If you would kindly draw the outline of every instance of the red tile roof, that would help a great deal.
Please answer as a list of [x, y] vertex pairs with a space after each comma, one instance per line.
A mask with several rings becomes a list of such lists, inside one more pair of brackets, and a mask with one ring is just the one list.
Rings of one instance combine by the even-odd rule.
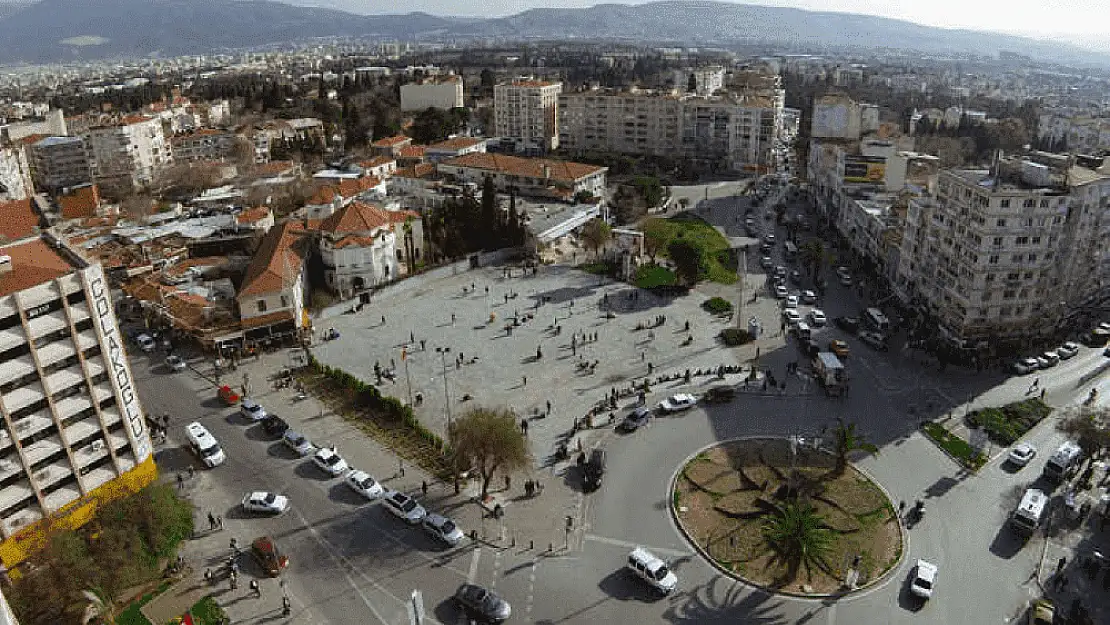
[[432, 164], [421, 163], [412, 167], [400, 168], [394, 174], [395, 177], [411, 178], [426, 178], [433, 174], [436, 170], [436, 166]]
[[0, 296], [5, 296], [63, 276], [73, 271], [74, 267], [57, 253], [54, 249], [43, 240], [39, 238], [30, 241], [0, 248], [0, 255], [11, 256], [12, 270], [0, 273]]
[[[299, 221], [287, 220], [271, 229], [263, 239], [248, 268], [239, 292], [238, 296], [263, 294], [280, 291], [286, 278], [292, 280], [301, 269], [304, 257], [304, 228]], [[287, 270], [293, 274], [287, 276]]]
[[272, 161], [272, 162], [255, 165], [254, 172], [259, 175], [274, 176], [289, 172], [294, 169], [294, 163], [291, 161]]
[[242, 329], [248, 329], [272, 325], [282, 322], [293, 320], [293, 312], [288, 310], [281, 310], [257, 316], [242, 319], [241, 323]]
[[249, 209], [243, 211], [236, 216], [237, 223], [243, 224], [246, 223], [254, 223], [265, 219], [271, 215], [271, 211], [269, 207], [263, 206]]
[[456, 137], [428, 146], [426, 149], [436, 151], [456, 151], [472, 147], [481, 143], [485, 142], [485, 139], [478, 139], [470, 137]]
[[607, 169], [603, 167], [566, 161], [518, 157], [500, 154], [474, 152], [443, 162], [442, 165], [464, 167], [536, 178], [545, 178], [545, 166], [552, 181], [572, 182]]
[[100, 205], [100, 197], [97, 185], [84, 185], [71, 190], [68, 194], [58, 196], [57, 200], [63, 218], [69, 219], [96, 216]]
[[30, 199], [7, 202], [0, 202], [0, 240], [16, 240], [35, 235], [35, 229], [40, 223], [39, 217], [34, 211]]
[[426, 146], [420, 145], [409, 145], [400, 149], [398, 157], [402, 159], [409, 159], [424, 158], [426, 149]]
[[391, 221], [388, 211], [380, 207], [368, 203], [355, 201], [321, 221], [320, 227], [321, 231], [334, 234], [357, 233], [371, 233], [388, 225]]
[[356, 196], [361, 193], [371, 190], [381, 184], [381, 180], [372, 176], [366, 176], [356, 179], [345, 179], [340, 181], [337, 186], [337, 190], [340, 195], [346, 198], [351, 198]]
[[379, 167], [391, 163], [395, 163], [395, 159], [384, 156], [378, 156], [369, 160], [360, 162], [357, 164], [361, 167], [367, 169]]
[[372, 147], [378, 148], [393, 147], [406, 142], [411, 142], [411, 138], [404, 135], [395, 135], [395, 136], [383, 138], [375, 141], [372, 143]]
[[336, 198], [337, 194], [336, 189], [329, 185], [327, 185], [322, 187], [305, 203], [309, 205], [318, 205], [329, 204]]

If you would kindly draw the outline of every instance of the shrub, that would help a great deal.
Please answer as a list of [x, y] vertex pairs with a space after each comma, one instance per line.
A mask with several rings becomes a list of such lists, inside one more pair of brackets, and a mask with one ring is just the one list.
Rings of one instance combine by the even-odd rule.
[[736, 328], [726, 328], [720, 332], [720, 336], [725, 345], [730, 346], [739, 346], [750, 342], [755, 339], [747, 330]]
[[1050, 413], [1051, 409], [1039, 399], [1031, 399], [1009, 404], [1000, 408], [990, 407], [975, 411], [968, 415], [967, 420], [971, 426], [983, 428], [994, 442], [1004, 445], [1010, 445]]
[[721, 297], [714, 297], [705, 301], [702, 305], [703, 309], [712, 314], [717, 315], [723, 315], [730, 314], [733, 309], [732, 303]]

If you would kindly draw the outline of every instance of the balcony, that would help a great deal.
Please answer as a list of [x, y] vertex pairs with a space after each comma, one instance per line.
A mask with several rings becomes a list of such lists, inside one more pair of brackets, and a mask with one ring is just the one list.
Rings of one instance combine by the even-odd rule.
[[73, 323], [75, 324], [91, 317], [89, 310], [86, 304], [84, 302], [76, 304], [70, 306], [70, 316]]
[[43, 518], [43, 514], [34, 498], [34, 494], [29, 485], [11, 486], [0, 491], [0, 516], [4, 515], [4, 511], [12, 508], [30, 498], [33, 503], [9, 516], [3, 518], [4, 529], [9, 535], [19, 531]]
[[59, 310], [31, 319], [27, 323], [31, 338], [36, 338], [61, 330], [65, 330], [69, 327], [64, 311]]
[[35, 484], [40, 491], [48, 487], [73, 475], [73, 471], [67, 459], [62, 459], [36, 470], [32, 477]]
[[5, 362], [0, 369], [0, 385], [8, 383], [28, 375], [36, 373], [34, 363], [30, 355], [23, 355]]
[[38, 441], [23, 448], [23, 456], [25, 462], [29, 467], [63, 450], [61, 443], [54, 435]]
[[45, 399], [45, 395], [41, 386], [38, 382], [33, 382], [25, 386], [15, 389], [4, 396], [3, 401], [9, 413], [13, 413], [33, 404]]
[[23, 473], [24, 469], [17, 455], [12, 454], [8, 456], [0, 459], [0, 480], [6, 480], [17, 474]]
[[54, 491], [44, 497], [44, 503], [48, 512], [55, 512], [67, 504], [80, 498], [81, 494], [76, 485], [76, 484], [61, 487]]
[[109, 407], [101, 410], [103, 425], [106, 428], [113, 426], [113, 425], [122, 421], [122, 417], [117, 408], [113, 407]]
[[103, 466], [95, 469], [84, 475], [81, 479], [87, 491], [91, 491], [115, 478], [116, 474], [114, 470], [108, 466]]
[[109, 384], [105, 382], [94, 385], [92, 390], [92, 394], [95, 400], [98, 405], [107, 399], [113, 397], [113, 392]]
[[[58, 279], [58, 283], [66, 296], [82, 289], [80, 281], [75, 274], [68, 274]], [[75, 161], [75, 163], [79, 162], [83, 164], [84, 158], [82, 157], [79, 161]]]
[[21, 326], [17, 325], [16, 326], [0, 331], [0, 351], [5, 351], [27, 342]]
[[64, 339], [47, 344], [36, 350], [39, 362], [42, 367], [46, 367], [57, 362], [76, 355], [76, 350], [71, 341]]
[[28, 310], [57, 299], [58, 293], [51, 283], [43, 283], [19, 293], [19, 301], [24, 310]]
[[103, 458], [108, 456], [108, 451], [107, 446], [102, 438], [98, 438], [91, 441], [82, 447], [73, 451], [75, 460], [79, 467], [83, 468], [95, 463]]
[[63, 437], [67, 445], [71, 446], [95, 433], [101, 430], [99, 423], [93, 415], [71, 424], [65, 428]]
[[13, 296], [7, 296], [9, 297], [0, 298], [0, 319], [3, 319], [19, 313]]
[[60, 420], [68, 419], [92, 407], [92, 403], [87, 395], [82, 394], [64, 398], [57, 401], [54, 404], [57, 415]]
[[83, 373], [79, 366], [74, 365], [54, 372], [48, 375], [45, 380], [45, 386], [52, 396], [85, 382]]

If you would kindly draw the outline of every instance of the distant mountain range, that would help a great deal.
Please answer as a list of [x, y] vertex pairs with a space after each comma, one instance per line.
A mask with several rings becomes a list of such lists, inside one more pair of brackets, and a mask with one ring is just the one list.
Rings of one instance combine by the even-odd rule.
[[706, 1], [668, 1], [637, 5], [604, 4], [584, 9], [534, 9], [503, 18], [464, 19], [416, 13], [401, 15], [357, 15], [331, 9], [297, 6], [262, 0], [44, 0], [27, 5], [0, 2], [0, 63], [41, 62], [125, 57], [178, 56], [330, 36], [356, 36], [403, 40], [423, 40], [481, 38], [600, 40], [659, 42], [694, 45], [761, 44], [790, 44], [813, 52], [832, 47], [903, 49], [929, 54], [972, 54], [993, 56], [1003, 49], [1045, 61], [1110, 66], [1110, 55], [1066, 44], [995, 33], [943, 29], [880, 17]]

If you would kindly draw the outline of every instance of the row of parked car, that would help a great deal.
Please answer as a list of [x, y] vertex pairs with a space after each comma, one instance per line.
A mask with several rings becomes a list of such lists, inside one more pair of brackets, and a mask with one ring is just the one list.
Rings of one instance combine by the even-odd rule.
[[1070, 341], [1055, 349], [1045, 351], [1041, 354], [1021, 359], [1011, 365], [1012, 372], [1022, 375], [1055, 366], [1063, 360], [1067, 360], [1077, 355], [1080, 349], [1080, 345]]

